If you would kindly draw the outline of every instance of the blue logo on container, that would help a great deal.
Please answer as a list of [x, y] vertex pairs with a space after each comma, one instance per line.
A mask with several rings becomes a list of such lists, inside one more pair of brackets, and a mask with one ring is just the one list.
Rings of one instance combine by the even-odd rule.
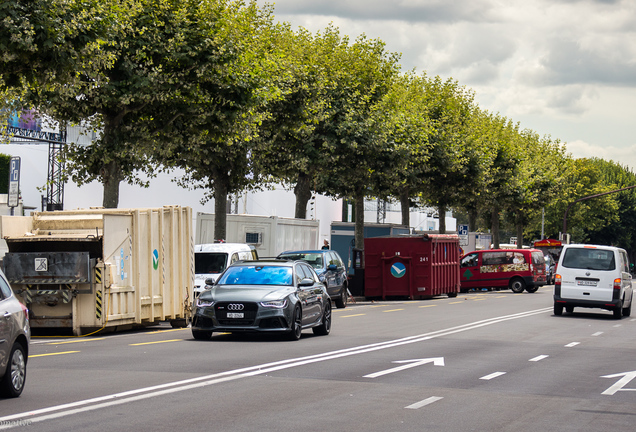
[[391, 274], [396, 278], [400, 278], [404, 276], [406, 272], [406, 268], [404, 264], [400, 262], [395, 262], [391, 267]]

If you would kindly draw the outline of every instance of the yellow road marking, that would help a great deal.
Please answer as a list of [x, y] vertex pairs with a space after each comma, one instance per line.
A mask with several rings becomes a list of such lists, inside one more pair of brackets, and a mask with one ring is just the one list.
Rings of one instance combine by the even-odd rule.
[[425, 305], [423, 306], [419, 306], [419, 308], [435, 307], [438, 305]]
[[497, 296], [494, 298], [505, 298], [508, 296]]
[[150, 342], [131, 344], [128, 345], [130, 346], [137, 346], [146, 345], [163, 343], [170, 342], [183, 341], [183, 339], [175, 339], [171, 340], [167, 340]]
[[51, 356], [58, 355], [75, 353], [79, 353], [81, 351], [67, 351], [69, 352], [65, 352], [49, 353], [45, 354], [31, 355], [27, 357], [29, 358], [42, 357], [47, 356]]
[[456, 302], [451, 302], [448, 304], [456, 304], [463, 303], [463, 301], [460, 301]]
[[360, 314], [348, 315], [340, 317], [341, 318], [354, 317], [367, 315], [363, 313]]
[[387, 305], [372, 305], [371, 307], [373, 308], [384, 307], [389, 306]]
[[473, 299], [473, 301], [482, 301], [487, 299], [484, 298], [476, 298], [478, 299]]
[[178, 329], [160, 330], [149, 332], [146, 334], [154, 334], [170, 332], [187, 330], [187, 328], [176, 328]]
[[91, 338], [89, 339], [79, 339], [62, 342], [55, 342], [45, 343], [48, 345], [53, 345], [66, 344], [82, 342], [93, 341], [102, 340], [106, 338]]
[[405, 309], [391, 309], [393, 310], [388, 310], [382, 311], [386, 313], [386, 312], [390, 312], [401, 311]]

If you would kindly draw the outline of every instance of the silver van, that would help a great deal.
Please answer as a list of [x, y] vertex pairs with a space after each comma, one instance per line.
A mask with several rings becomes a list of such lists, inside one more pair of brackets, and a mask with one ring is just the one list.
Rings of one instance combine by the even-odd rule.
[[633, 292], [628, 255], [624, 249], [609, 246], [572, 244], [564, 246], [559, 261], [555, 278], [554, 297], [554, 315], [561, 315], [564, 308], [568, 313], [572, 313], [575, 307], [598, 308], [612, 311], [615, 318], [619, 319], [623, 316], [630, 316]]

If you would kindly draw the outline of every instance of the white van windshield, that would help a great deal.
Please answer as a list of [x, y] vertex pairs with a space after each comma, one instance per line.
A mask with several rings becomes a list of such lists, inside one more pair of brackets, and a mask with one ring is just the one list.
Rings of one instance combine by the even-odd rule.
[[614, 252], [610, 250], [594, 248], [567, 248], [562, 261], [562, 267], [577, 269], [602, 270], [614, 270], [616, 267]]
[[225, 269], [227, 261], [228, 253], [212, 252], [195, 252], [195, 274], [216, 274], [221, 273]]

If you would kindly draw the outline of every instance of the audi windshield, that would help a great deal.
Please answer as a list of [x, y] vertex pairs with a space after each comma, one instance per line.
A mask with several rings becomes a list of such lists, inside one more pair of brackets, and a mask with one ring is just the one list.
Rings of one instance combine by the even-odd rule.
[[292, 272], [292, 268], [288, 266], [250, 266], [240, 265], [242, 266], [229, 267], [219, 280], [216, 285], [282, 285], [291, 286], [293, 281]]

